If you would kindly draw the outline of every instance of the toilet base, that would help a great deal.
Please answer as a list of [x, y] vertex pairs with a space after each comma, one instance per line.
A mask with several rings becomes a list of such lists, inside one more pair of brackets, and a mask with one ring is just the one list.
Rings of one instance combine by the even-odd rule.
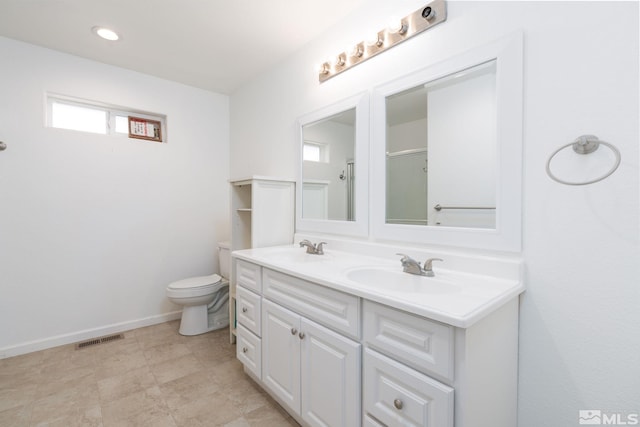
[[200, 305], [198, 306], [184, 306], [181, 319], [179, 331], [180, 334], [189, 336], [193, 335], [197, 335], [208, 332], [208, 318], [207, 305]]
[[209, 314], [208, 311], [207, 305], [200, 305], [198, 306], [184, 306], [183, 308], [179, 331], [180, 335], [189, 336], [198, 335], [229, 326], [227, 310], [222, 310], [218, 313]]

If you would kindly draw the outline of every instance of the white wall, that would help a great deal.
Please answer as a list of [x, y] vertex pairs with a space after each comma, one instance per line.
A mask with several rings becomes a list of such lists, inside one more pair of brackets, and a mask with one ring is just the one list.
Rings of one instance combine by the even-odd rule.
[[[578, 409], [640, 411], [640, 309], [640, 260], [638, 220], [639, 205], [638, 164], [638, 2], [448, 2], [448, 17], [445, 23], [320, 85], [312, 66], [370, 32], [384, 27], [390, 16], [402, 16], [423, 6], [424, 2], [371, 0], [363, 8], [291, 58], [234, 94], [231, 99], [231, 175], [240, 177], [252, 174], [295, 176], [295, 118], [483, 43], [487, 43], [519, 29], [524, 32], [524, 198], [523, 253], [527, 291], [521, 301], [519, 391], [519, 427], [560, 426], [578, 425]], [[551, 151], [585, 133], [592, 133], [615, 144], [622, 151], [623, 163], [615, 174], [603, 182], [584, 187], [566, 187], [547, 178], [544, 164]]]
[[[216, 241], [229, 238], [228, 211], [229, 106], [228, 97], [0, 37], [0, 138], [9, 146], [0, 157], [0, 357], [76, 340], [85, 336], [160, 321], [181, 308], [166, 301], [165, 289], [168, 282], [194, 275], [205, 275], [217, 271]], [[48, 91], [167, 115], [168, 144], [162, 144], [44, 127], [44, 94]]]

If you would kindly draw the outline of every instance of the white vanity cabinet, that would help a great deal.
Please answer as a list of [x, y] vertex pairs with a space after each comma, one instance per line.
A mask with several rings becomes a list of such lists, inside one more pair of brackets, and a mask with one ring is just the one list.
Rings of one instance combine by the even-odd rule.
[[454, 380], [454, 328], [450, 326], [413, 315], [379, 304], [364, 300], [363, 319], [363, 339], [368, 348], [365, 350], [363, 374], [363, 412], [369, 417], [373, 417], [388, 426], [409, 426], [454, 427], [454, 389], [429, 376], [430, 375], [447, 380]]
[[459, 328], [364, 299], [363, 306], [363, 407], [364, 425], [379, 426], [479, 427], [512, 427], [516, 425], [518, 299], [514, 299], [468, 328]]
[[359, 298], [263, 267], [262, 272], [263, 295], [262, 312], [263, 338], [262, 344], [263, 358], [262, 381], [271, 392], [310, 426], [347, 427], [360, 425], [360, 396], [361, 344], [346, 336], [359, 338], [360, 310]]
[[385, 427], [513, 427], [517, 422], [518, 297], [509, 297], [489, 313], [469, 324], [455, 326], [400, 306], [391, 299], [374, 301], [375, 297], [353, 293], [347, 288], [319, 278], [317, 284], [309, 274], [297, 276], [294, 271], [258, 260], [254, 263], [248, 256], [235, 259], [238, 276], [238, 358], [250, 374], [304, 426]]
[[261, 338], [262, 334], [261, 315], [262, 298], [261, 293], [262, 286], [261, 279], [261, 268], [257, 265], [241, 261], [236, 261], [237, 276], [236, 299], [236, 307], [237, 325], [235, 333], [236, 337], [236, 356], [243, 364], [246, 370], [250, 372], [257, 378], [261, 378], [262, 362], [262, 351]]
[[266, 387], [283, 403], [299, 415], [310, 426], [347, 427], [360, 425], [360, 344], [340, 335], [277, 304], [265, 299], [263, 303], [263, 361], [262, 380]]
[[246, 370], [257, 380], [298, 419], [310, 426], [337, 427], [361, 426], [361, 344], [352, 338], [359, 339], [360, 327], [360, 302], [359, 298], [240, 260], [236, 260], [237, 285], [237, 357], [244, 365]]

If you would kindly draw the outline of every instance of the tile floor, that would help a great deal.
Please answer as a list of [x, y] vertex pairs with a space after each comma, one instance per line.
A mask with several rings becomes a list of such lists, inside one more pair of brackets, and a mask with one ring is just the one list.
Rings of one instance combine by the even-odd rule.
[[73, 427], [78, 426], [148, 426], [156, 427], [175, 426], [278, 427], [299, 425], [254, 382], [242, 372], [242, 366], [235, 358], [235, 345], [229, 345], [228, 328], [193, 337], [183, 337], [178, 334], [178, 320], [125, 332], [126, 338], [76, 350], [73, 344], [0, 360], [0, 427], [47, 426]]

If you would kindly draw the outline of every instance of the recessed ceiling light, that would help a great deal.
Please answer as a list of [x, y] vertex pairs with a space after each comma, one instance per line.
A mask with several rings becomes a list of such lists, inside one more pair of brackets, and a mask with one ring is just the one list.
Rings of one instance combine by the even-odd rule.
[[119, 35], [112, 30], [109, 29], [104, 27], [102, 27], [96, 26], [92, 28], [92, 31], [100, 37], [107, 40], [111, 41], [115, 41], [119, 39]]

